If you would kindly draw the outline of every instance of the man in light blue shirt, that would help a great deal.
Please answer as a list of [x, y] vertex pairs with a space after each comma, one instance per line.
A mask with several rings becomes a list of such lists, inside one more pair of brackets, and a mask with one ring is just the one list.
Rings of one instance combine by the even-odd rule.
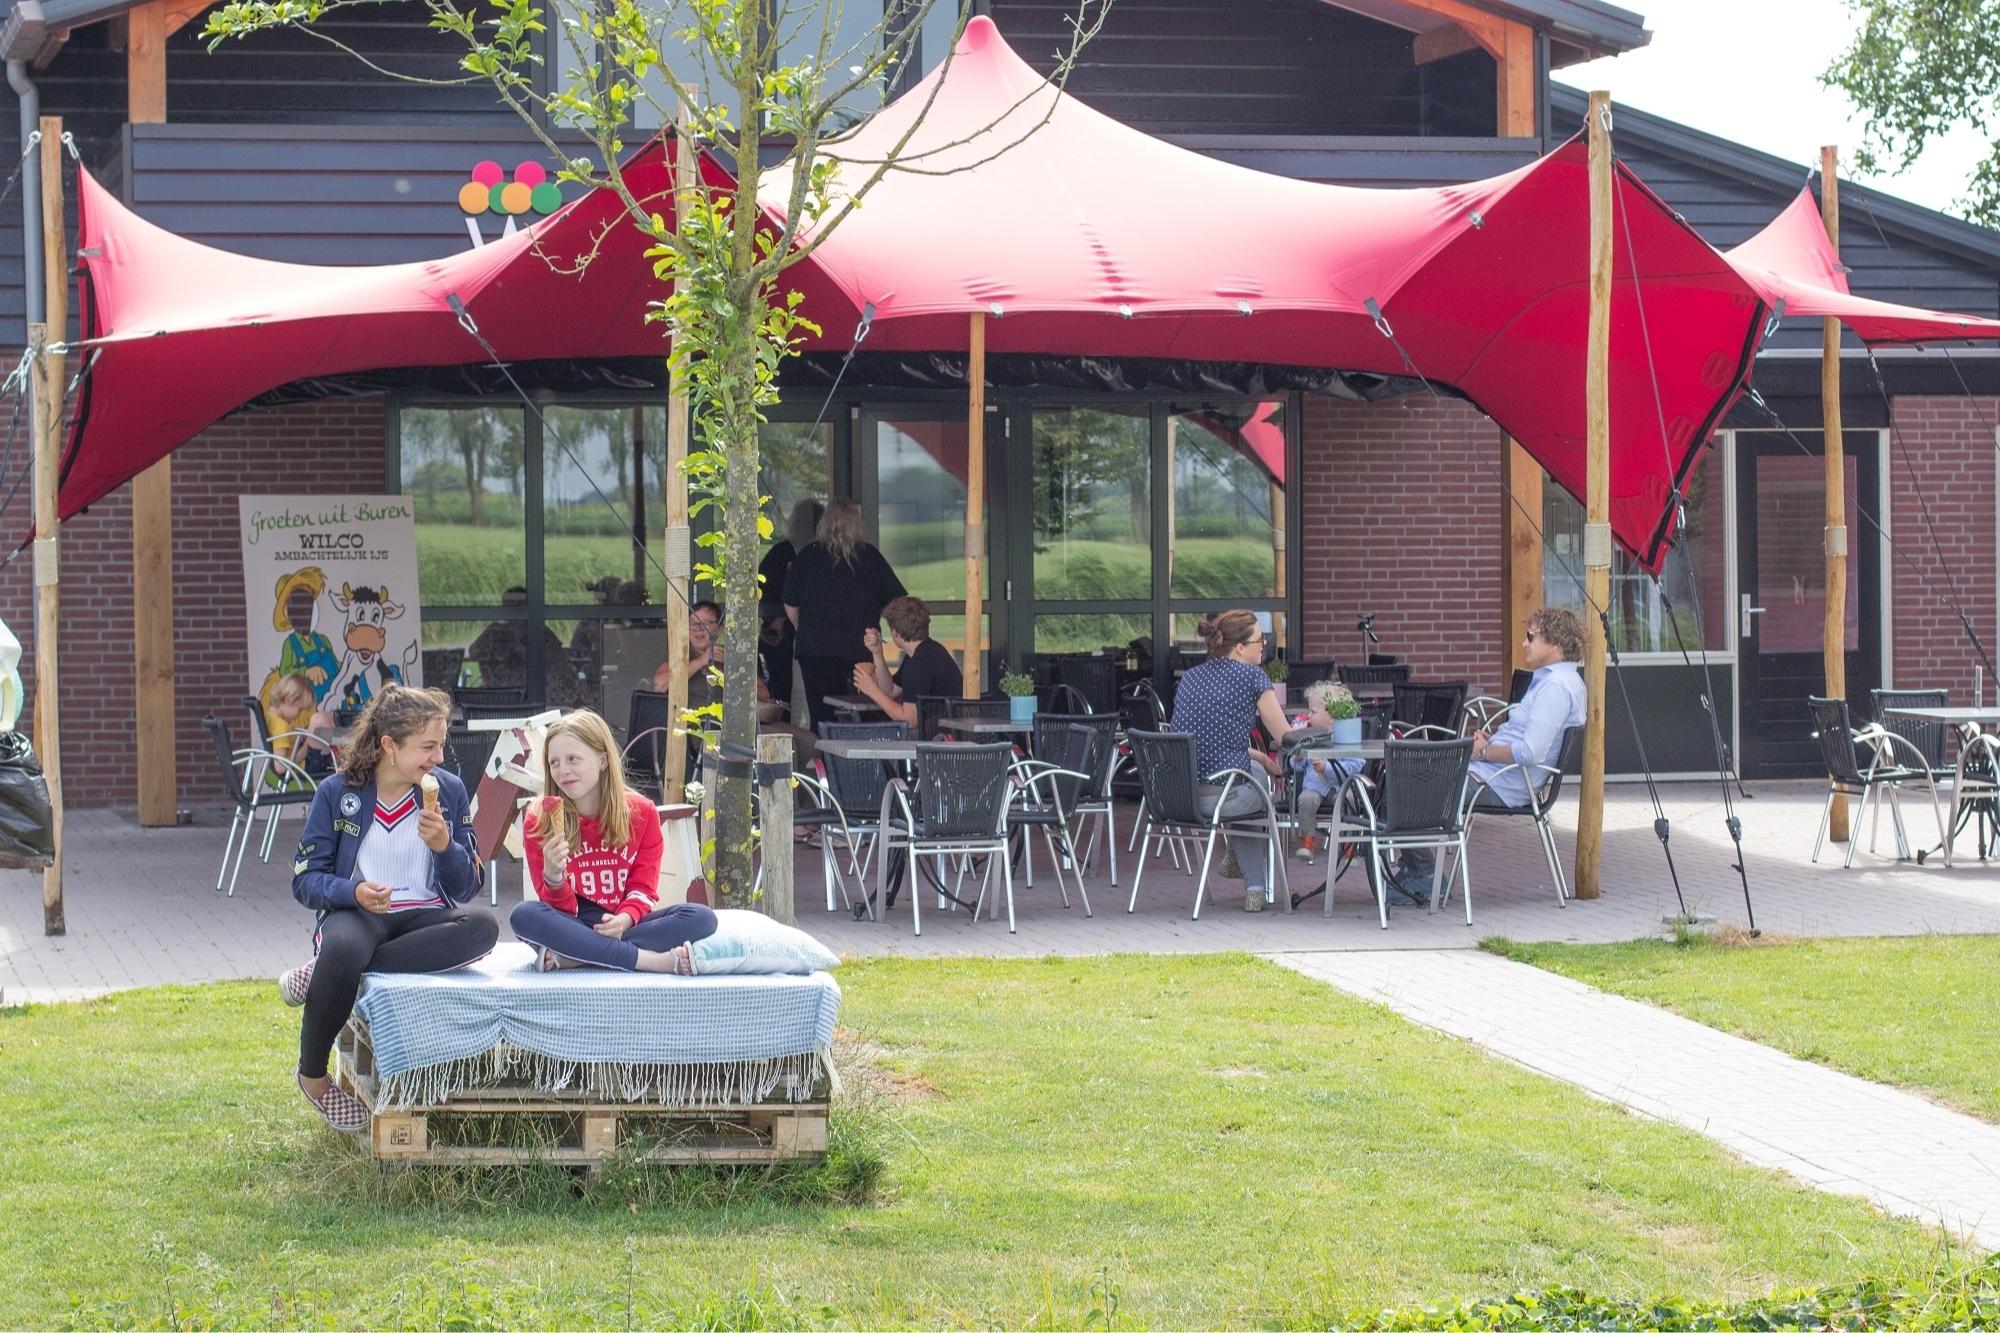
[[[1531, 771], [1528, 777], [1516, 765], [1556, 764], [1560, 760], [1565, 732], [1584, 723], [1587, 693], [1577, 664], [1583, 653], [1583, 630], [1576, 616], [1566, 609], [1545, 607], [1530, 614], [1524, 636], [1523, 659], [1534, 675], [1525, 696], [1509, 710], [1501, 726], [1491, 733], [1476, 731], [1468, 782], [1489, 785], [1479, 799], [1518, 808], [1527, 806], [1545, 774]], [[1429, 848], [1404, 850], [1399, 884], [1407, 890], [1427, 893], [1435, 859]]]
[[1525, 807], [1531, 800], [1531, 786], [1538, 786], [1545, 774], [1526, 775], [1514, 765], [1554, 765], [1560, 761], [1565, 732], [1584, 723], [1587, 695], [1578, 664], [1583, 652], [1583, 630], [1575, 615], [1561, 608], [1543, 608], [1530, 615], [1524, 637], [1523, 660], [1534, 676], [1524, 698], [1510, 709], [1500, 727], [1491, 733], [1475, 732], [1471, 782], [1488, 784], [1491, 796], [1512, 807]]

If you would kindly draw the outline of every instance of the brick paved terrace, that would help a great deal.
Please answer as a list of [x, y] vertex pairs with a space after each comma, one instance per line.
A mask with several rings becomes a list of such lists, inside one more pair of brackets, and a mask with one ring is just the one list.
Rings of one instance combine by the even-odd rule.
[[[1474, 926], [1468, 930], [1456, 902], [1434, 917], [1411, 905], [1396, 906], [1384, 932], [1357, 869], [1338, 883], [1330, 920], [1311, 901], [1297, 915], [1244, 913], [1241, 883], [1216, 877], [1200, 921], [1189, 920], [1194, 878], [1160, 858], [1147, 869], [1136, 914], [1124, 911], [1133, 859], [1122, 854], [1134, 808], [1120, 807], [1120, 888], [1110, 887], [1101, 855], [1086, 881], [1097, 916], [1062, 908], [1044, 855], [1038, 855], [1035, 888], [1017, 887], [1018, 935], [998, 922], [925, 909], [923, 936], [913, 937], [906, 898], [885, 923], [825, 913], [818, 851], [800, 848], [795, 859], [800, 923], [843, 954], [1035, 956], [1118, 952], [1291, 951], [1470, 948], [1484, 935], [1596, 942], [1656, 935], [1676, 905], [1643, 787], [1613, 786], [1607, 802], [1603, 896], [1559, 909], [1532, 828], [1524, 821], [1489, 822], [1475, 829], [1472, 848]], [[0, 990], [6, 1003], [75, 997], [128, 987], [271, 975], [305, 956], [310, 920], [288, 891], [290, 851], [299, 823], [283, 826], [270, 865], [248, 858], [234, 899], [214, 892], [226, 821], [219, 810], [202, 810], [195, 826], [144, 831], [127, 814], [98, 809], [71, 815], [67, 848], [67, 936], [50, 940], [42, 934], [38, 875], [0, 871]], [[1821, 796], [1812, 784], [1751, 784], [1749, 800], [1739, 800], [1758, 927], [1792, 936], [2000, 932], [2000, 865], [1977, 862], [1962, 838], [1960, 865], [1897, 863], [1885, 817], [1879, 855], [1861, 845], [1853, 871], [1840, 869], [1838, 849], [1816, 866], [1808, 862]], [[1715, 783], [1663, 786], [1675, 857], [1690, 909], [1728, 923], [1746, 919]], [[1913, 839], [1926, 846], [1935, 836], [1928, 807], [1910, 799], [1904, 805]], [[1292, 860], [1287, 867], [1293, 892], [1317, 887], [1324, 867]], [[1574, 807], [1567, 800], [1557, 815], [1565, 858], [1573, 856]], [[520, 898], [519, 868], [502, 867], [501, 911]]]

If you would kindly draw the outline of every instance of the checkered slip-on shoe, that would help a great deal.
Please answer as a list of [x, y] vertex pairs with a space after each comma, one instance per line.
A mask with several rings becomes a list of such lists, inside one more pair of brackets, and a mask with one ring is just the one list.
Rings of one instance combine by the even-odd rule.
[[301, 1074], [297, 1079], [301, 1092], [331, 1128], [344, 1133], [357, 1133], [365, 1131], [369, 1126], [370, 1114], [366, 1106], [356, 1098], [337, 1086], [329, 1084], [325, 1093], [317, 1097], [307, 1090]]
[[305, 1003], [314, 968], [314, 959], [288, 970], [279, 976], [277, 984], [284, 1002], [289, 1006], [298, 1007]]

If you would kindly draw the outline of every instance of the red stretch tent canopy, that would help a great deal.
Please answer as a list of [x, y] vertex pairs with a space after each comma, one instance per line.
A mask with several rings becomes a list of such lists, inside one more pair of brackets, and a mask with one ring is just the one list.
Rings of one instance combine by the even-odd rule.
[[[1572, 492], [1584, 491], [1584, 341], [1587, 319], [1587, 165], [1580, 141], [1513, 173], [1460, 186], [1406, 190], [1353, 189], [1275, 177], [1214, 160], [1143, 135], [1063, 94], [1018, 58], [985, 18], [972, 20], [953, 58], [854, 134], [827, 148], [852, 183], [908, 136], [900, 161], [794, 277], [831, 343], [843, 343], [862, 308], [873, 305], [872, 349], [953, 351], [968, 346], [968, 313], [985, 310], [989, 351], [1239, 361], [1421, 376], [1461, 391], [1523, 443]], [[1622, 168], [1616, 184], [1620, 221], [1611, 364], [1613, 530], [1621, 544], [1656, 566], [1669, 495], [1746, 377], [1764, 312], [1757, 295], [1727, 263]], [[779, 170], [761, 195], [767, 212], [783, 209], [792, 180]]]
[[[611, 190], [592, 191], [526, 231], [434, 261], [384, 266], [310, 266], [246, 257], [185, 240], [134, 215], [89, 175], [79, 169], [81, 359], [89, 365], [61, 473], [59, 512], [66, 519], [246, 402], [295, 380], [398, 367], [473, 364], [491, 359], [451, 305], [454, 298], [504, 360], [664, 355], [665, 333], [645, 320], [647, 303], [660, 295], [643, 252], [648, 243]], [[635, 197], [672, 217], [670, 152], [655, 143], [626, 166], [626, 179]], [[710, 183], [729, 185], [727, 174], [704, 162]]]
[[1851, 295], [1846, 271], [1827, 236], [1818, 206], [1809, 191], [1802, 190], [1798, 198], [1761, 232], [1726, 253], [1729, 261], [1772, 307], [1782, 300], [1787, 315], [1838, 318], [1868, 345], [1907, 344], [2000, 338], [2000, 321], [1907, 306]]

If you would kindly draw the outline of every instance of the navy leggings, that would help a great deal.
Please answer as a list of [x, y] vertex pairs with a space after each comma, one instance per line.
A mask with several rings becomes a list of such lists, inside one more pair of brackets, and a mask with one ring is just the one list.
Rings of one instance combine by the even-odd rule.
[[578, 899], [578, 916], [570, 916], [541, 901], [523, 901], [512, 910], [509, 920], [517, 939], [540, 948], [547, 948], [566, 959], [612, 970], [636, 971], [640, 949], [664, 952], [713, 934], [717, 927], [715, 912], [703, 904], [679, 903], [655, 910], [616, 939], [599, 934], [592, 928], [610, 914], [593, 902]]

